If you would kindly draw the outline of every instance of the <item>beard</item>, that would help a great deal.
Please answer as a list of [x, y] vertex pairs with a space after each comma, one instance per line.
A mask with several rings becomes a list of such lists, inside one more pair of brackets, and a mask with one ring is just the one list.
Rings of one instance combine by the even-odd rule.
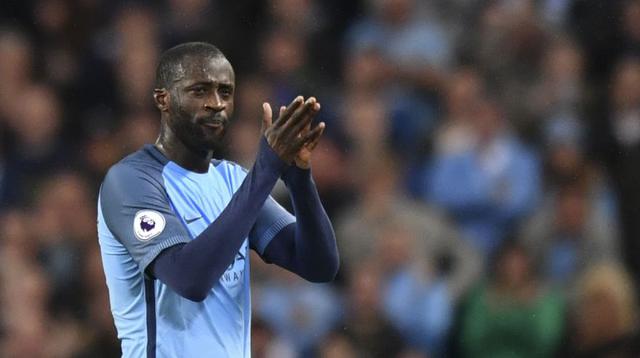
[[177, 107], [177, 111], [171, 114], [170, 126], [175, 135], [186, 147], [195, 152], [204, 154], [211, 151], [217, 156], [223, 153], [227, 145], [228, 140], [226, 134], [228, 125], [228, 121], [224, 119], [225, 124], [221, 127], [213, 129], [202, 124], [212, 121], [220, 116], [216, 114], [204, 117], [197, 117], [180, 107]]

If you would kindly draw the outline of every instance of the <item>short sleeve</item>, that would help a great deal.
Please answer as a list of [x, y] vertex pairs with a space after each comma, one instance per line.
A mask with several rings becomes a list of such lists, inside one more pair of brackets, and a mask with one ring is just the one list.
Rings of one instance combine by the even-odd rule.
[[279, 204], [270, 196], [265, 202], [249, 235], [251, 247], [262, 256], [266, 248], [273, 238], [286, 226], [296, 222], [295, 217]]
[[[274, 198], [270, 196], [265, 202], [249, 235], [250, 247], [262, 256], [264, 251], [273, 238], [286, 226], [296, 222], [296, 218], [277, 202]], [[234, 191], [238, 188], [243, 181], [247, 174], [247, 170], [235, 163], [227, 162], [232, 178], [232, 183], [234, 183]]]
[[101, 187], [99, 202], [105, 224], [114, 237], [124, 245], [142, 272], [155, 258], [161, 251], [176, 244], [190, 242], [190, 236], [172, 209], [161, 180], [161, 172], [154, 176], [153, 169], [146, 171], [144, 166], [139, 168], [128, 164], [120, 163], [113, 167], [107, 175]]

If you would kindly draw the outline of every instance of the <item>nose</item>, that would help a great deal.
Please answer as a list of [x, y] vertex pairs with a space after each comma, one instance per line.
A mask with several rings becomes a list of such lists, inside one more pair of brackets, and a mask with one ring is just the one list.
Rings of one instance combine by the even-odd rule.
[[207, 101], [205, 102], [204, 107], [207, 110], [211, 110], [217, 112], [223, 111], [226, 107], [225, 103], [221, 99], [219, 95], [220, 94], [214, 93], [213, 95], [209, 97]]

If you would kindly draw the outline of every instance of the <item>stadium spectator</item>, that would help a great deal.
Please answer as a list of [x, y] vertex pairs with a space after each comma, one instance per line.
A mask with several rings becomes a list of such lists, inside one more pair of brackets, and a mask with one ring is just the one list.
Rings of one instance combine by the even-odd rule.
[[[400, 192], [398, 166], [390, 156], [380, 158], [361, 171], [356, 181], [365, 184], [360, 188], [361, 195], [350, 208], [341, 214], [341, 218], [336, 225], [336, 234], [344, 267], [348, 268], [373, 255], [384, 254], [385, 250], [381, 249], [387, 234], [392, 234], [394, 228], [400, 228], [399, 235], [408, 235], [411, 243], [406, 247], [420, 264], [429, 267], [439, 279], [443, 279], [447, 286], [447, 294], [454, 302], [470, 287], [481, 271], [481, 257], [462, 238], [459, 233], [438, 210], [409, 199]], [[412, 267], [412, 262], [405, 263], [408, 267]]]
[[252, 357], [261, 358], [290, 358], [297, 357], [292, 347], [282, 340], [265, 322], [255, 316], [252, 320], [252, 336], [251, 345]]
[[346, 310], [343, 322], [337, 326], [343, 329], [343, 334], [356, 352], [356, 356], [377, 357], [394, 357], [398, 355], [405, 349], [405, 345], [399, 333], [385, 317], [382, 310], [381, 291], [383, 283], [381, 273], [374, 262], [362, 261], [359, 265], [351, 270], [348, 279], [348, 286], [346, 294]]
[[541, 169], [536, 153], [519, 141], [511, 130], [498, 104], [494, 100], [482, 99], [475, 109], [476, 113], [471, 125], [472, 135], [469, 141], [452, 151], [436, 153], [429, 171], [430, 177], [427, 181], [428, 187], [426, 200], [445, 209], [460, 226], [465, 237], [485, 258], [490, 257], [501, 243], [508, 231], [512, 229], [519, 219], [528, 214], [535, 206], [540, 190]]
[[14, 190], [22, 203], [32, 200], [33, 187], [40, 183], [47, 175], [66, 165], [70, 166], [74, 164], [73, 146], [62, 139], [62, 127], [64, 123], [64, 108], [53, 89], [44, 85], [34, 85], [23, 89], [20, 95], [22, 99], [15, 116], [7, 117], [7, 129], [11, 139], [11, 149], [8, 153], [8, 170], [15, 173], [16, 179]]
[[536, 255], [537, 261], [541, 263], [541, 272], [546, 280], [560, 286], [571, 287], [576, 281], [577, 277], [584, 269], [602, 261], [617, 261], [620, 256], [618, 245], [618, 235], [616, 231], [616, 224], [609, 212], [598, 204], [595, 192], [590, 191], [583, 177], [560, 187], [543, 203], [527, 225], [522, 236], [530, 252]]
[[417, 2], [413, 0], [380, 0], [372, 3], [371, 14], [353, 25], [346, 35], [348, 48], [356, 51], [373, 47], [379, 49], [386, 60], [392, 64], [398, 78], [405, 80], [414, 85], [423, 85], [428, 84], [432, 87], [438, 87], [438, 75], [443, 73], [451, 64], [452, 58], [452, 48], [450, 36], [446, 28], [433, 16], [425, 15], [419, 11]]
[[615, 195], [618, 199], [619, 222], [622, 233], [622, 249], [625, 255], [625, 260], [636, 282], [640, 279], [640, 264], [637, 258], [640, 256], [640, 243], [637, 239], [640, 234], [640, 224], [638, 208], [640, 208], [640, 193], [637, 189], [637, 184], [640, 180], [640, 168], [637, 164], [640, 159], [640, 59], [628, 58], [618, 64], [612, 77], [607, 110], [594, 125], [592, 131], [592, 141], [599, 159], [603, 161], [606, 166], [607, 172], [611, 179]]
[[341, 314], [341, 300], [327, 285], [312, 284], [298, 279], [293, 275], [281, 270], [273, 270], [266, 280], [257, 286], [253, 295], [255, 305], [254, 309], [260, 318], [273, 329], [275, 334], [282, 338], [286, 344], [290, 345], [298, 356], [307, 356], [317, 342], [329, 332], [336, 324]]
[[35, 230], [39, 246], [38, 256], [42, 267], [47, 273], [49, 279], [50, 291], [49, 307], [54, 315], [81, 317], [86, 314], [84, 300], [86, 298], [83, 277], [87, 248], [91, 244], [95, 231], [92, 218], [96, 213], [89, 187], [83, 177], [73, 173], [62, 173], [48, 179], [41, 187], [38, 199], [35, 203], [33, 215], [39, 219], [32, 224]]
[[9, 117], [13, 117], [17, 115], [20, 95], [24, 89], [32, 84], [32, 75], [34, 66], [32, 44], [26, 34], [15, 28], [6, 27], [0, 27], [0, 75], [3, 80], [0, 83], [0, 117], [2, 121]]
[[457, 341], [462, 357], [469, 357], [549, 357], [554, 355], [557, 350], [563, 334], [565, 305], [561, 294], [546, 287], [545, 282], [538, 278], [533, 257], [520, 245], [507, 241], [501, 247], [492, 263], [492, 271], [487, 281], [471, 292], [462, 309], [461, 326]]
[[[9, 211], [2, 219], [3, 235], [2, 246], [0, 252], [2, 262], [7, 265], [1, 276], [2, 285], [1, 298], [3, 304], [1, 313], [3, 334], [1, 340], [0, 353], [4, 356], [42, 356], [47, 348], [47, 329], [51, 321], [47, 316], [46, 306], [49, 293], [49, 286], [45, 274], [38, 265], [35, 259], [38, 248], [37, 244], [33, 237], [33, 232], [29, 230], [29, 216], [19, 211]], [[32, 344], [36, 341], [42, 344]]]
[[378, 231], [375, 243], [376, 248], [374, 260], [379, 263], [383, 276], [382, 294], [383, 311], [390, 322], [400, 333], [409, 346], [430, 356], [444, 355], [444, 342], [452, 322], [454, 300], [451, 281], [456, 278], [447, 277], [447, 258], [445, 254], [432, 247], [433, 251], [427, 253], [421, 249], [416, 236], [401, 223], [388, 222]]
[[583, 117], [584, 105], [586, 98], [583, 57], [582, 53], [575, 43], [568, 38], [555, 39], [548, 45], [542, 60], [539, 78], [535, 80], [521, 102], [519, 116], [522, 129], [527, 136], [539, 142], [544, 140], [545, 133], [549, 126], [553, 126], [556, 121], [569, 121], [584, 122]]
[[632, 281], [625, 270], [618, 265], [604, 263], [587, 269], [578, 282], [578, 287], [572, 309], [569, 339], [570, 345], [565, 354], [573, 356], [586, 357], [636, 357], [640, 351], [640, 347], [637, 342], [638, 314], [637, 302]]
[[318, 356], [324, 358], [354, 358], [358, 357], [354, 345], [346, 334], [341, 330], [337, 329], [328, 335], [320, 344], [318, 348]]

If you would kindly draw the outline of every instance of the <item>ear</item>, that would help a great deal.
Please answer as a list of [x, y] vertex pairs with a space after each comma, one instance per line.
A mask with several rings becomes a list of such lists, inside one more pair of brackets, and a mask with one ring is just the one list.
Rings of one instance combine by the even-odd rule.
[[162, 88], [160, 89], [154, 89], [153, 98], [154, 96], [154, 101], [156, 106], [161, 112], [165, 112], [168, 111], [169, 105], [169, 93], [166, 89]]

